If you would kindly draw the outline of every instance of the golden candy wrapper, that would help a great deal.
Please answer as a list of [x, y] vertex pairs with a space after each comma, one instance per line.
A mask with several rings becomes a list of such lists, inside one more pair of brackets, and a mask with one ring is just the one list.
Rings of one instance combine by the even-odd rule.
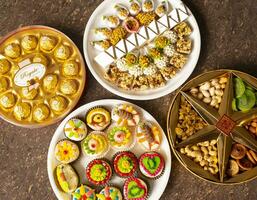
[[167, 120], [167, 127], [169, 139], [173, 152], [184, 167], [198, 177], [213, 183], [222, 184], [239, 184], [253, 179], [257, 177], [257, 79], [249, 74], [233, 70], [218, 70], [204, 73], [194, 78], [188, 82], [180, 89], [172, 100], [168, 113]]
[[49, 27], [36, 25], [20, 28], [8, 34], [0, 40], [0, 116], [7, 121], [16, 125], [31, 128], [37, 128], [49, 125], [58, 122], [70, 112], [75, 106], [82, 94], [85, 85], [86, 73], [83, 58], [75, 44], [65, 35], [61, 32], [55, 29]]

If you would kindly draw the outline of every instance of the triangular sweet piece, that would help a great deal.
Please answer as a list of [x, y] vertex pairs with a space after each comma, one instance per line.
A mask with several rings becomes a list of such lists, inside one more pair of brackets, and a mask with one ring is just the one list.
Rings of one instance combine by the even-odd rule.
[[184, 14], [190, 15], [189, 11], [185, 4], [181, 3], [178, 7], [177, 5], [177, 9], [181, 10]]
[[142, 46], [147, 40], [147, 39], [138, 34], [137, 33], [136, 38], [137, 36], [138, 46]]
[[177, 25], [179, 23], [175, 21], [169, 16], [168, 18], [169, 22], [169, 26], [171, 26], [169, 28], [171, 29]]
[[94, 59], [101, 67], [105, 67], [111, 64], [114, 60], [108, 53], [104, 52], [101, 53], [94, 58]]
[[142, 26], [139, 31], [138, 34], [147, 40], [148, 39], [147, 30], [146, 32], [146, 27], [144, 26]]
[[134, 33], [132, 33], [126, 40], [130, 42], [132, 44], [136, 46], [138, 46], [136, 38], [136, 34]]
[[159, 34], [163, 33], [166, 29], [167, 31], [167, 27], [166, 27], [157, 21], [158, 31], [159, 29]]
[[125, 54], [125, 52], [124, 52], [119, 49], [115, 47], [114, 46], [116, 57], [119, 58], [123, 57]]
[[184, 12], [179, 9], [177, 9], [179, 17], [181, 22], [183, 21], [189, 17], [190, 16], [184, 13]]
[[169, 13], [169, 15], [172, 19], [178, 23], [180, 22], [177, 11], [177, 9], [175, 9]]
[[126, 53], [126, 47], [124, 43], [124, 40], [123, 39], [121, 40], [114, 46], [123, 52]]
[[148, 28], [149, 28], [154, 32], [157, 34], [159, 34], [157, 25], [155, 20], [151, 22], [148, 26]]
[[158, 18], [158, 22], [165, 26], [165, 27], [169, 28], [169, 24], [168, 17], [169, 16], [166, 15], [162, 16], [159, 20]]
[[124, 41], [126, 46], [127, 52], [131, 52], [135, 47], [135, 45], [134, 45], [130, 42], [126, 40]]
[[158, 35], [154, 32], [149, 28], [147, 28], [148, 36], [148, 37], [150, 41], [154, 39], [154, 38]]
[[110, 55], [111, 57], [115, 58], [114, 47], [112, 46], [110, 47], [106, 50], [106, 53]]

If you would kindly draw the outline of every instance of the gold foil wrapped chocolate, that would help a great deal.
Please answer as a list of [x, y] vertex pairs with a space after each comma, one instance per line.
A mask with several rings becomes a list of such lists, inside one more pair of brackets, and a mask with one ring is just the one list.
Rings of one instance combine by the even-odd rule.
[[[257, 159], [257, 144], [257, 140], [254, 134], [255, 122], [257, 115], [257, 102], [247, 111], [241, 111], [235, 110], [235, 104], [242, 103], [237, 99], [240, 92], [243, 97], [243, 90], [250, 90], [257, 95], [257, 79], [245, 73], [232, 70], [218, 70], [202, 74], [191, 80], [180, 89], [172, 101], [168, 114], [167, 121], [167, 127], [170, 143], [174, 153], [183, 166], [196, 176], [214, 183], [223, 184], [236, 184], [245, 182], [257, 177]], [[241, 79], [245, 84], [245, 88], [241, 85], [236, 87], [235, 78]], [[210, 103], [218, 98], [217, 96], [221, 98], [218, 104]], [[252, 103], [252, 98], [248, 103]], [[187, 28], [182, 26], [181, 29]], [[204, 98], [211, 99], [208, 101]], [[246, 92], [246, 95], [251, 92]]]
[[0, 39], [0, 115], [7, 121], [20, 126], [35, 128], [52, 124], [62, 119], [76, 104], [83, 91], [85, 83], [85, 68], [83, 59], [78, 49], [70, 39], [62, 33], [49, 27], [41, 26], [31, 26], [18, 29]]

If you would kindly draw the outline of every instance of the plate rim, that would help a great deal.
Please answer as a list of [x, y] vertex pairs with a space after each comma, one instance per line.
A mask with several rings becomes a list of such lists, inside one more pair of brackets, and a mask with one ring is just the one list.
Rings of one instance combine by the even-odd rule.
[[103, 105], [107, 103], [111, 103], [114, 105], [127, 103], [140, 109], [142, 113], [145, 113], [151, 117], [154, 122], [158, 124], [158, 125], [161, 129], [167, 141], [168, 146], [168, 150], [165, 150], [169, 159], [169, 166], [165, 166], [165, 171], [168, 171], [169, 177], [165, 180], [166, 182], [162, 192], [159, 197], [160, 198], [163, 194], [167, 186], [170, 179], [171, 170], [172, 164], [172, 156], [171, 149], [169, 141], [167, 134], [160, 124], [159, 123], [153, 116], [153, 115], [143, 108], [142, 107], [130, 102], [124, 100], [114, 99], [102, 99], [100, 100], [92, 101], [85, 104], [79, 107], [73, 111], [67, 116], [66, 116], [55, 130], [48, 147], [47, 158], [47, 169], [48, 179], [50, 183], [50, 185], [57, 199], [62, 200], [62, 197], [60, 193], [57, 185], [55, 181], [55, 178], [53, 174], [52, 163], [50, 162], [50, 158], [55, 146], [54, 140], [55, 140], [59, 137], [60, 133], [58, 133], [58, 129], [61, 129], [65, 124], [68, 119], [72, 118], [75, 113], [79, 113], [84, 111], [82, 110], [88, 109], [88, 107], [91, 107], [99, 105]]
[[184, 84], [193, 72], [195, 68], [196, 67], [200, 56], [201, 48], [201, 35], [198, 23], [197, 22], [195, 17], [191, 11], [186, 5], [185, 3], [180, 0], [168, 0], [170, 1], [174, 1], [175, 4], [179, 4], [183, 3], [187, 8], [191, 14], [193, 23], [195, 24], [194, 31], [196, 31], [196, 36], [195, 40], [198, 41], [197, 44], [198, 48], [194, 51], [196, 51], [196, 56], [192, 58], [192, 65], [190, 66], [195, 66], [190, 68], [189, 67], [188, 73], [185, 75], [181, 76], [181, 82], [177, 83], [176, 89], [171, 87], [159, 92], [154, 94], [149, 93], [144, 95], [130, 94], [124, 93], [123, 91], [119, 91], [119, 90], [112, 87], [103, 80], [103, 77], [99, 76], [95, 70], [94, 69], [94, 65], [96, 65], [96, 63], [91, 63], [90, 60], [89, 55], [87, 52], [88, 34], [90, 34], [90, 27], [89, 27], [92, 23], [100, 9], [105, 6], [106, 2], [107, 1], [104, 1], [100, 4], [97, 7], [91, 15], [86, 25], [83, 36], [83, 51], [86, 62], [90, 72], [91, 72], [93, 76], [101, 86], [108, 90], [110, 92], [114, 94], [127, 99], [136, 100], [151, 100], [159, 98], [167, 95], [171, 93], [177, 89]]

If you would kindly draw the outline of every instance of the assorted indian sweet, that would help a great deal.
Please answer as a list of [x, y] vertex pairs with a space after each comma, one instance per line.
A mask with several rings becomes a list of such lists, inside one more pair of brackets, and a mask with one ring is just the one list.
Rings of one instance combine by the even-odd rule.
[[[157, 88], [165, 85], [168, 80], [175, 76], [178, 71], [185, 65], [192, 48], [192, 43], [189, 37], [192, 31], [190, 25], [185, 22], [177, 23], [170, 28], [168, 15], [173, 15], [170, 11], [170, 7], [168, 1], [164, 1], [157, 3], [152, 0], [145, 0], [141, 2], [135, 0], [131, 0], [128, 7], [117, 3], [114, 7], [115, 11], [114, 15], [103, 16], [105, 27], [100, 27], [95, 29], [94, 34], [97, 40], [90, 43], [98, 50], [103, 52], [96, 56], [95, 60], [98, 64], [106, 69], [105, 79], [117, 86], [126, 90], [144, 90], [152, 88]], [[180, 14], [174, 9], [174, 15]], [[180, 21], [186, 20], [183, 16]]]
[[55, 158], [62, 163], [67, 164], [72, 162], [78, 159], [78, 158], [80, 154], [79, 148], [78, 148], [77, 144], [68, 140], [65, 139], [58, 142], [55, 147]]
[[253, 138], [257, 138], [257, 118], [255, 118], [249, 121], [245, 124], [244, 123], [244, 127], [255, 137]]
[[133, 106], [125, 104], [121, 104], [113, 108], [111, 114], [112, 119], [119, 125], [135, 126], [139, 123], [140, 119], [140, 115], [136, 109]]
[[141, 155], [139, 159], [139, 168], [141, 173], [145, 176], [149, 178], [157, 179], [158, 178], [163, 174], [165, 167], [165, 163], [164, 159], [161, 154], [160, 154], [156, 152], [146, 152]]
[[62, 190], [67, 193], [71, 193], [75, 191], [77, 188], [79, 183], [79, 179], [75, 171], [72, 167], [71, 165], [67, 164], [59, 164], [56, 168], [56, 176], [59, 184]]
[[86, 185], [82, 185], [76, 189], [75, 192], [72, 193], [72, 200], [96, 200], [96, 197], [95, 190], [90, 187]]
[[86, 170], [86, 176], [89, 182], [97, 186], [99, 186], [104, 185], [108, 183], [112, 176], [112, 169], [110, 165], [104, 160], [100, 159], [95, 159], [88, 164]]
[[85, 72], [84, 67], [84, 63], [79, 51], [69, 38], [56, 30], [45, 27], [38, 27], [19, 29], [13, 34], [6, 35], [7, 39], [3, 41], [0, 45], [0, 115], [6, 116], [7, 120], [13, 123], [23, 126], [39, 127], [51, 124], [61, 119], [65, 113], [72, 109], [77, 101], [82, 92], [82, 87], [84, 87]]
[[149, 190], [147, 185], [142, 179], [136, 178], [130, 178], [126, 180], [124, 184], [123, 191], [124, 199], [127, 200], [146, 200], [148, 197]]
[[130, 148], [133, 143], [133, 134], [129, 129], [128, 127], [124, 126], [112, 126], [108, 131], [108, 139], [110, 143], [111, 147], [112, 147], [115, 149], [120, 150]]
[[82, 142], [82, 149], [85, 154], [89, 156], [95, 157], [99, 157], [102, 156], [107, 153], [107, 152], [109, 148], [108, 140], [106, 136], [105, 137], [105, 133], [101, 132], [91, 132]]
[[176, 127], [175, 130], [176, 135], [178, 140], [176, 141], [179, 142], [185, 140], [189, 137], [203, 128], [207, 126], [207, 124], [199, 114], [195, 111], [190, 103], [182, 96], [181, 95], [180, 107], [178, 113], [178, 122]]
[[212, 174], [214, 175], [218, 173], [219, 172], [218, 161], [218, 155], [217, 144], [217, 140], [210, 140], [212, 141], [207, 141], [198, 143], [195, 145], [187, 145], [186, 147], [180, 148], [180, 153], [183, 154], [187, 155], [190, 158], [195, 162], [199, 164], [204, 170], [208, 171]]
[[87, 133], [87, 127], [85, 123], [81, 120], [76, 118], [72, 118], [74, 119], [70, 119], [65, 125], [64, 128], [64, 132], [65, 136], [71, 140], [76, 141], [80, 141], [82, 140], [86, 137]]
[[121, 200], [123, 199], [122, 194], [118, 188], [110, 186], [106, 186], [106, 187], [102, 189], [99, 193], [100, 194], [96, 194], [97, 198], [97, 200]]
[[215, 78], [205, 82], [196, 87], [194, 87], [190, 89], [190, 93], [195, 97], [201, 100], [205, 103], [217, 109], [219, 109], [224, 93], [225, 88], [228, 81], [228, 77], [226, 76], [220, 76], [222, 77]]
[[257, 106], [257, 90], [245, 82], [240, 78], [237, 77], [233, 79], [234, 87], [234, 98], [232, 102], [232, 107], [233, 111], [241, 111], [246, 112]]
[[145, 149], [150, 151], [158, 149], [161, 143], [161, 133], [158, 127], [154, 125], [153, 124], [153, 123], [147, 121], [143, 121], [138, 124], [136, 132], [137, 142]]
[[138, 167], [138, 160], [136, 156], [132, 152], [128, 151], [123, 151], [125, 152], [120, 152], [115, 155], [113, 161], [114, 170], [117, 175], [122, 178], [126, 178], [134, 176], [136, 174]]
[[90, 109], [86, 116], [86, 121], [88, 126], [94, 130], [99, 131], [101, 131], [105, 129], [111, 122], [111, 117], [110, 112], [106, 109], [102, 107], [95, 107]]

